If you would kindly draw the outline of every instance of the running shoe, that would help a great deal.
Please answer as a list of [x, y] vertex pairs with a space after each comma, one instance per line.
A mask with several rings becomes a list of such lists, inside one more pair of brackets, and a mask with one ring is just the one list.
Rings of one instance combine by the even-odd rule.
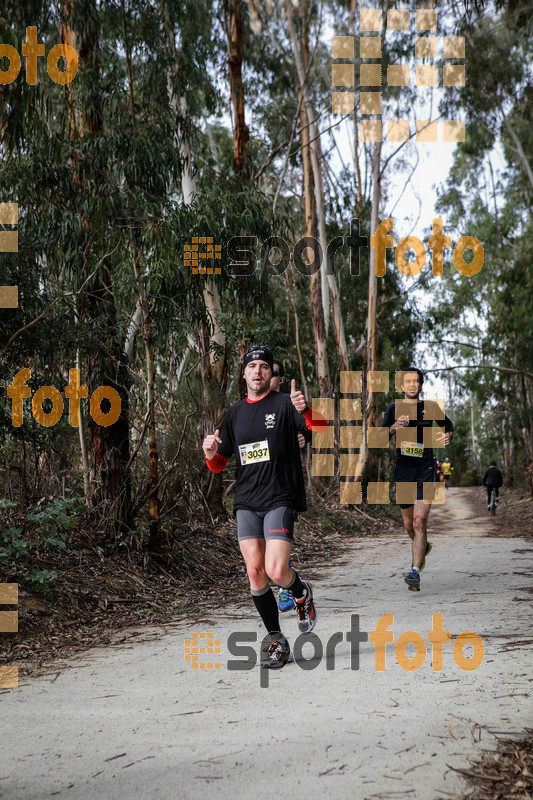
[[312, 585], [303, 579], [302, 582], [306, 589], [306, 596], [300, 600], [295, 598], [295, 605], [298, 617], [298, 627], [301, 633], [310, 633], [316, 625], [316, 621], [317, 615], [313, 600]]
[[426, 561], [426, 556], [431, 552], [432, 548], [432, 543], [428, 541], [427, 543], [425, 552], [424, 557], [422, 563], [420, 567], [420, 572], [424, 569]]
[[291, 591], [278, 587], [278, 604], [280, 612], [285, 612], [291, 610], [294, 606], [295, 602]]
[[290, 659], [291, 653], [289, 643], [281, 632], [275, 632], [271, 641], [262, 649], [261, 665], [263, 668], [274, 669], [281, 669]]
[[419, 572], [413, 569], [405, 576], [404, 580], [407, 584], [411, 591], [420, 591], [420, 576]]

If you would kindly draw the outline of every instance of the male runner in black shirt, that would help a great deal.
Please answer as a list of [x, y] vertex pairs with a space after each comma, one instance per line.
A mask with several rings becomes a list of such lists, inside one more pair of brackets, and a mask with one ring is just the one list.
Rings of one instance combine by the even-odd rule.
[[[394, 472], [395, 482], [417, 482], [416, 504], [400, 504], [404, 526], [412, 542], [412, 569], [404, 578], [411, 591], [420, 591], [420, 571], [425, 567], [425, 558], [433, 547], [427, 540], [427, 520], [431, 505], [423, 503], [423, 484], [437, 481], [436, 461], [431, 447], [424, 447], [423, 429], [442, 424], [443, 413], [435, 401], [420, 401], [419, 396], [422, 388], [424, 376], [420, 370], [414, 368], [403, 372], [401, 388], [404, 393], [401, 410], [408, 413], [396, 414], [395, 403], [390, 404], [385, 411], [382, 421], [382, 427], [389, 427], [391, 436], [398, 429], [406, 427], [416, 428], [416, 442], [398, 447], [396, 451], [396, 460]], [[453, 435], [453, 425], [448, 417], [444, 415], [444, 426], [445, 432], [437, 435], [443, 446], [448, 445]]]
[[217, 473], [224, 468], [233, 453], [237, 464], [237, 483], [234, 503], [239, 544], [246, 564], [253, 600], [271, 639], [263, 665], [272, 668], [284, 667], [290, 655], [290, 645], [280, 630], [278, 607], [267, 578], [292, 592], [295, 598], [299, 630], [303, 633], [310, 633], [317, 621], [311, 584], [303, 580], [289, 564], [293, 538], [293, 527], [299, 511], [306, 511], [305, 488], [296, 432], [307, 429], [321, 429], [328, 424], [324, 419], [317, 422], [317, 413], [313, 414], [304, 397], [291, 381], [291, 396], [270, 390], [274, 355], [266, 346], [253, 346], [246, 351], [243, 365], [248, 397], [228, 409], [220, 429], [205, 438], [202, 444], [208, 468]]

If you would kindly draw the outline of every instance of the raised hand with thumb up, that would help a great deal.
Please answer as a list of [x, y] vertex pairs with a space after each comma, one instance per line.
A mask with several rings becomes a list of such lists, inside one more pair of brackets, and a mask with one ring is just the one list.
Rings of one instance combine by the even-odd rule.
[[308, 406], [308, 405], [302, 392], [296, 389], [296, 383], [295, 379], [291, 379], [291, 392], [290, 394], [291, 400], [295, 408], [300, 412], [304, 411]]
[[219, 436], [220, 431], [217, 429], [214, 434], [206, 436], [203, 442], [202, 447], [206, 457], [208, 461], [212, 460], [217, 453], [218, 445], [222, 441]]

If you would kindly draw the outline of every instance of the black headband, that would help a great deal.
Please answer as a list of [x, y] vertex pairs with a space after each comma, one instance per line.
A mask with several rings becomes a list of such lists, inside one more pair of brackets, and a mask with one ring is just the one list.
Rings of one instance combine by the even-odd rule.
[[245, 354], [243, 364], [243, 370], [251, 361], [260, 360], [267, 362], [272, 371], [274, 360], [273, 355], [269, 348], [265, 346], [256, 346], [248, 348]]

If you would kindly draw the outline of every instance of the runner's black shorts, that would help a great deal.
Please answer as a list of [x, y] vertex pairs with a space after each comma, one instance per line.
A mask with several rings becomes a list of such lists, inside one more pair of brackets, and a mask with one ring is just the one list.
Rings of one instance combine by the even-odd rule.
[[[404, 482], [416, 482], [417, 486], [417, 500], [422, 500], [424, 496], [424, 483], [433, 483], [437, 482], [437, 464], [436, 459], [420, 459], [412, 458], [413, 463], [402, 460], [397, 460], [395, 464], [394, 473], [395, 483]], [[412, 507], [414, 503], [406, 504], [399, 503], [401, 509], [406, 509]]]
[[236, 513], [238, 540], [253, 539], [266, 539], [264, 540], [278, 539], [293, 542], [294, 523], [298, 516], [298, 512], [293, 508], [282, 506], [271, 510], [257, 512], [246, 509], [238, 509]]

